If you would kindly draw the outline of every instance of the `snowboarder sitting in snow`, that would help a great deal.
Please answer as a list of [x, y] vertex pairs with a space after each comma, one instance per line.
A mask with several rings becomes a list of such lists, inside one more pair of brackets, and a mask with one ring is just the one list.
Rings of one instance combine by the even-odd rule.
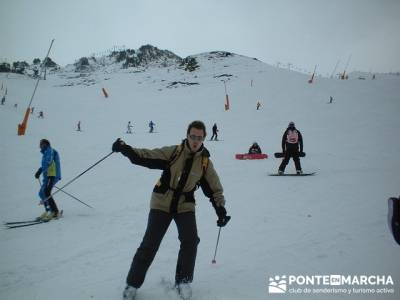
[[288, 163], [291, 157], [295, 163], [296, 173], [298, 174], [302, 174], [302, 171], [300, 161], [300, 153], [303, 152], [303, 139], [300, 131], [296, 129], [294, 122], [290, 122], [282, 137], [282, 152], [284, 153], [284, 157], [279, 167], [278, 174], [282, 175], [283, 174]]
[[187, 127], [187, 135], [180, 145], [168, 146], [156, 149], [147, 149], [133, 148], [118, 138], [112, 146], [112, 151], [121, 153], [128, 158], [132, 163], [153, 169], [163, 170], [161, 177], [155, 186], [152, 194], [146, 232], [140, 245], [133, 259], [127, 278], [127, 285], [123, 294], [123, 299], [130, 300], [135, 298], [137, 289], [143, 284], [146, 273], [156, 254], [160, 244], [172, 220], [176, 222], [180, 247], [177, 263], [175, 279], [175, 286], [182, 299], [188, 299], [191, 294], [190, 282], [192, 282], [197, 250], [197, 246], [200, 241], [198, 237], [195, 214], [195, 203], [194, 192], [200, 186], [212, 204], [218, 217], [217, 226], [224, 227], [230, 219], [226, 212], [222, 186], [212, 163], [209, 158], [210, 154], [203, 144], [206, 134], [206, 129], [204, 123], [200, 121], [194, 121]]
[[39, 179], [40, 175], [43, 174], [43, 181], [41, 184], [41, 188], [39, 192], [39, 196], [41, 199], [41, 204], [44, 204], [45, 211], [42, 215], [37, 218], [37, 220], [48, 221], [54, 218], [57, 218], [59, 211], [55, 202], [51, 195], [51, 191], [54, 186], [61, 178], [61, 171], [59, 155], [57, 151], [50, 146], [50, 142], [46, 139], [42, 139], [40, 142], [40, 150], [42, 154], [42, 159], [41, 166], [35, 174], [35, 178]]
[[257, 142], [254, 142], [249, 149], [248, 153], [251, 154], [261, 154], [262, 152], [260, 147]]

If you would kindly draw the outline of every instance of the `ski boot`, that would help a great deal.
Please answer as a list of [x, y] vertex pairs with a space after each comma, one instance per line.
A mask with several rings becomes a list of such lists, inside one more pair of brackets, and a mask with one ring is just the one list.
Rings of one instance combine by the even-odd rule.
[[182, 284], [177, 284], [176, 287], [178, 294], [182, 300], [190, 300], [192, 297], [192, 291], [191, 287], [189, 283], [180, 283]]
[[127, 285], [123, 293], [123, 300], [134, 300], [136, 296], [137, 290], [138, 289], [131, 286]]
[[35, 219], [37, 221], [42, 221], [47, 217], [48, 213], [46, 210], [45, 212], [40, 215], [40, 216]]
[[49, 222], [51, 220], [57, 218], [57, 216], [58, 214], [54, 212], [49, 212], [40, 220], [44, 222]]

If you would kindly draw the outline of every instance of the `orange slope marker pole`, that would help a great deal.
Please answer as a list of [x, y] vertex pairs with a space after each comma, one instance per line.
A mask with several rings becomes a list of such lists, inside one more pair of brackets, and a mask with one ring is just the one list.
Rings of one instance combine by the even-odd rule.
[[229, 110], [230, 107], [228, 94], [226, 94], [226, 95], [225, 110]]
[[108, 94], [104, 87], [102, 87], [102, 91], [106, 99], [107, 97], [108, 99]]
[[41, 71], [37, 79], [34, 90], [32, 95], [28, 106], [25, 112], [25, 114], [23, 120], [21, 124], [18, 124], [18, 128], [17, 133], [19, 136], [24, 135], [25, 135], [26, 130], [29, 117], [31, 108], [31, 105], [39, 83], [41, 76], [47, 62], [47, 59], [53, 44], [54, 40], [55, 39], [53, 39], [47, 53], [46, 57], [42, 66]]
[[312, 84], [314, 80], [315, 73], [316, 71], [317, 65], [315, 65], [314, 71], [312, 75], [312, 76], [308, 82], [310, 84]]
[[225, 103], [224, 108], [225, 106], [225, 111], [229, 110], [230, 106], [229, 99], [229, 97], [227, 93], [226, 82], [225, 80], [222, 80], [224, 84], [226, 98], [225, 96]]
[[341, 77], [342, 80], [346, 79], [346, 71], [350, 62], [352, 55], [351, 53], [347, 61], [346, 65], [342, 74]]
[[96, 73], [96, 70], [92, 67], [91, 69], [96, 79], [101, 86], [101, 90], [105, 98], [108, 98], [109, 96], [109, 95], [105, 88], [103, 84], [103, 80], [100, 80], [100, 79]]

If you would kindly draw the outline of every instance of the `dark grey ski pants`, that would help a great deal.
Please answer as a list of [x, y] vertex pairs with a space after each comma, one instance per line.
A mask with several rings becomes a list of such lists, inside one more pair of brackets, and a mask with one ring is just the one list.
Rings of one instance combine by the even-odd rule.
[[197, 234], [197, 226], [194, 212], [188, 212], [176, 214], [172, 214], [159, 210], [151, 209], [149, 213], [147, 228], [142, 241], [134, 257], [126, 280], [128, 285], [138, 288], [143, 284], [147, 271], [151, 264], [158, 250], [162, 240], [172, 220], [176, 223], [178, 231], [178, 237], [180, 241], [180, 248], [177, 262], [175, 280], [176, 284], [192, 282], [197, 251], [197, 246], [200, 240]]
[[280, 172], [281, 171], [284, 171], [286, 167], [289, 162], [290, 158], [293, 158], [296, 170], [298, 171], [302, 169], [301, 166], [298, 148], [297, 143], [295, 146], [288, 144], [290, 145], [287, 144], [286, 148], [285, 155], [279, 167]]

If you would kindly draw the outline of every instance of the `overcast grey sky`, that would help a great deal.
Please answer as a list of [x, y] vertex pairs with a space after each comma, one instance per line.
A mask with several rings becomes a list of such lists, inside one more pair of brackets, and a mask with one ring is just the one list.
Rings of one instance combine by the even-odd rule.
[[332, 72], [338, 60], [340, 60], [338, 71], [343, 69], [350, 55], [352, 56], [348, 70], [360, 70], [376, 72], [400, 71], [400, 0], [180, 0], [63, 0], [0, 0], [0, 60], [6, 59], [10, 62], [17, 60], [25, 60], [30, 64], [35, 57], [43, 58], [52, 38], [56, 38], [50, 57], [61, 65], [72, 63], [78, 58], [109, 49], [116, 45], [124, 45], [128, 48], [136, 49], [144, 44], [151, 44], [161, 49], [167, 49], [182, 57], [207, 51], [222, 50], [257, 58], [267, 63], [275, 64], [279, 61], [285, 64], [291, 63], [295, 66], [312, 71], [316, 63], [319, 71], [325, 74]]

